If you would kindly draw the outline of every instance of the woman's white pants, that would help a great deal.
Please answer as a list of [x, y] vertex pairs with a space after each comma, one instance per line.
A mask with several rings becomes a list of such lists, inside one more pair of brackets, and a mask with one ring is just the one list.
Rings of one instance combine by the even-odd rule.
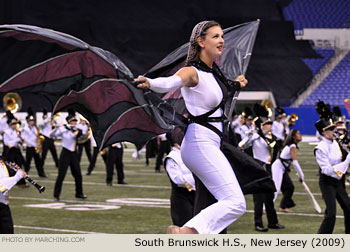
[[198, 124], [193, 124], [189, 125], [181, 147], [181, 154], [184, 164], [198, 177], [211, 193], [218, 201], [204, 209], [185, 224], [184, 226], [196, 229], [199, 234], [217, 234], [236, 220], [246, 212], [246, 202], [238, 181], [230, 164], [223, 153], [220, 149], [220, 139], [218, 135], [211, 130]]
[[272, 178], [275, 184], [276, 190], [275, 194], [274, 192], [274, 197], [273, 201], [275, 201], [276, 200], [279, 193], [280, 192], [283, 178], [283, 175], [285, 171], [285, 168], [282, 163], [280, 159], [276, 159], [274, 163], [272, 165], [271, 170], [272, 174]]

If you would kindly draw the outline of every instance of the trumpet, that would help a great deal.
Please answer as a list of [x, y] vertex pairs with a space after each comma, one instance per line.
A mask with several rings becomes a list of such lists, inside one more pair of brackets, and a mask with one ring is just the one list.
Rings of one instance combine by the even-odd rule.
[[[37, 190], [38, 190], [40, 194], [41, 193], [45, 191], [45, 187], [40, 185], [35, 181], [27, 175], [26, 174], [25, 179], [33, 185], [34, 185]], [[18, 169], [12, 164], [14, 163], [9, 163], [8, 161], [4, 161], [4, 162], [8, 168], [9, 168], [17, 172]]]

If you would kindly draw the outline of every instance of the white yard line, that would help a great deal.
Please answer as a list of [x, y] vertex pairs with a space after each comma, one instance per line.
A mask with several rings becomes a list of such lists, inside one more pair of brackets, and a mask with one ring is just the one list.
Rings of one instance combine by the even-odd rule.
[[[97, 204], [102, 205], [100, 204], [112, 205], [133, 206], [138, 207], [142, 206], [143, 207], [166, 208], [170, 208], [170, 206], [166, 205], [161, 205], [153, 204], [155, 205], [149, 204], [150, 205], [146, 204], [144, 206], [140, 200], [140, 202], [135, 204], [129, 203], [123, 203], [119, 202], [115, 203], [111, 202], [96, 202], [92, 201], [72, 200], [62, 200], [59, 202], [72, 203], [76, 203], [83, 204], [81, 203], [91, 204]], [[291, 213], [285, 213], [277, 212], [278, 215], [302, 216], [311, 217], [324, 217], [324, 214], [320, 214], [302, 213], [295, 212]], [[40, 198], [36, 198], [16, 197], [11, 197], [11, 199], [16, 200], [24, 200], [39, 201], [52, 202], [53, 200], [54, 199]], [[250, 213], [254, 213], [254, 210], [248, 210], [245, 212]], [[336, 218], [343, 218], [345, 217], [341, 215], [337, 215]], [[82, 231], [77, 231], [80, 232], [84, 232]], [[72, 231], [67, 231], [70, 232]]]
[[[100, 202], [81, 200], [60, 200], [59, 203], [72, 203], [77, 204], [77, 203], [81, 205], [84, 204], [90, 204], [103, 205], [101, 204], [109, 205], [126, 206], [149, 207], [166, 208], [170, 208], [170, 202], [159, 205], [160, 204], [150, 204], [147, 202], [143, 204], [141, 200], [137, 203], [128, 203], [127, 201], [123, 202], [109, 202], [105, 201]], [[29, 200], [34, 201], [53, 202], [57, 202], [52, 199], [46, 198], [36, 198], [16, 197], [11, 197], [12, 200]]]
[[[171, 189], [171, 186], [163, 186], [145, 185], [138, 185], [126, 184], [120, 185], [116, 183], [112, 185], [114, 186], [112, 187], [124, 187], [139, 188], [156, 189]], [[83, 182], [83, 185], [97, 185], [106, 186], [106, 183], [88, 182]], [[52, 184], [56, 182], [57, 181], [51, 180], [40, 180], [40, 183], [44, 184], [45, 183], [50, 183]], [[68, 181], [66, 180], [62, 183], [65, 184], [75, 184], [75, 182], [73, 181]]]

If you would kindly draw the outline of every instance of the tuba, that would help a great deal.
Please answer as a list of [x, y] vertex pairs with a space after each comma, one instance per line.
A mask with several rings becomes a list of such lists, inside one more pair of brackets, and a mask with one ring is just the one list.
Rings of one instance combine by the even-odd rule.
[[[13, 114], [17, 112], [20, 111], [20, 110], [22, 106], [22, 100], [18, 93], [10, 92], [3, 96], [3, 106], [6, 110], [11, 111], [12, 115]], [[4, 113], [1, 117], [0, 119], [4, 118], [6, 115], [6, 113]]]
[[288, 125], [290, 126], [294, 126], [295, 125], [295, 121], [299, 120], [298, 119], [298, 117], [296, 113], [292, 113], [289, 118], [288, 121]]
[[[19, 111], [22, 107], [22, 100], [19, 94], [18, 93], [10, 92], [3, 97], [3, 107], [7, 110], [14, 114]], [[21, 140], [22, 143], [23, 141], [23, 140], [21, 136], [21, 133], [19, 129], [19, 124], [17, 124], [16, 129], [18, 136]], [[2, 117], [6, 116], [6, 113], [4, 113], [4, 115]]]
[[10, 92], [3, 97], [3, 107], [7, 110], [11, 111], [12, 115], [13, 114], [17, 112], [21, 109], [22, 105], [22, 100], [19, 94], [18, 93]]

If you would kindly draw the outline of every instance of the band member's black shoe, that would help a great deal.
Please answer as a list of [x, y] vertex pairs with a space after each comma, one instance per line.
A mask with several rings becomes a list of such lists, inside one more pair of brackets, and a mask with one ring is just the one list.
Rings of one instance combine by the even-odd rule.
[[273, 229], [283, 229], [286, 227], [283, 225], [281, 225], [277, 223], [277, 224], [272, 225], [268, 225], [268, 228]]
[[54, 201], [60, 201], [59, 197], [54, 197]]
[[86, 195], [80, 194], [82, 195], [77, 195], [74, 197], [82, 199], [86, 199], [88, 197]]
[[255, 230], [259, 232], [267, 232], [268, 230], [268, 228], [263, 226], [255, 226]]
[[86, 174], [87, 175], [91, 175], [91, 171], [87, 171]]
[[128, 184], [126, 182], [122, 181], [118, 181], [118, 184]]

